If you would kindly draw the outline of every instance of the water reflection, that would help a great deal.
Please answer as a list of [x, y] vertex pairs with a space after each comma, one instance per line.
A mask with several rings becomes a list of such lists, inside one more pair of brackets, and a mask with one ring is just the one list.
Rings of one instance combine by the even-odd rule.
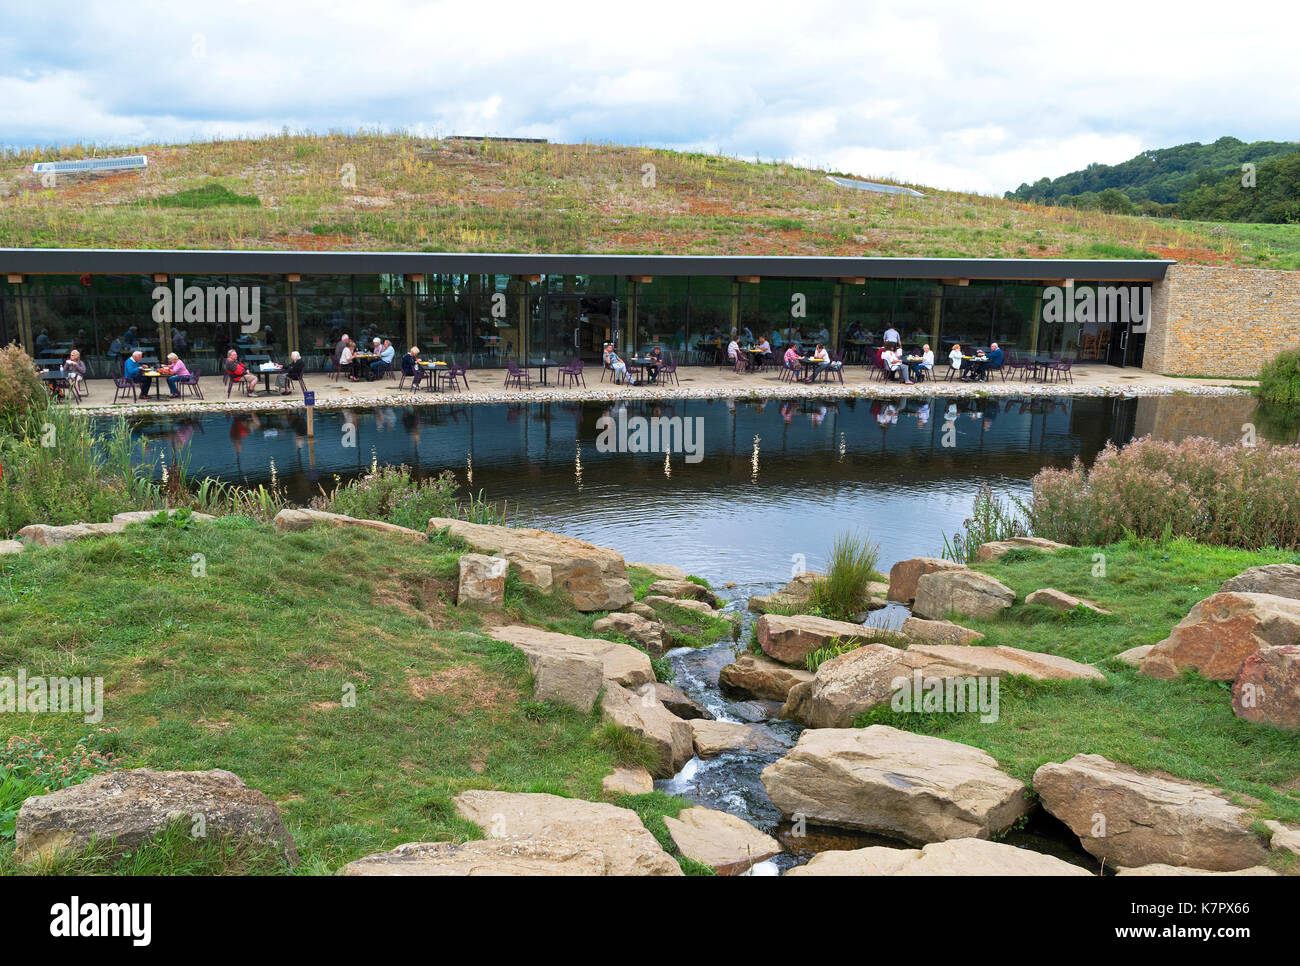
[[[133, 429], [173, 463], [183, 455], [189, 474], [255, 483], [268, 481], [272, 459], [291, 498], [305, 502], [320, 486], [364, 472], [371, 463], [405, 463], [424, 475], [450, 470], [470, 489], [520, 509], [527, 522], [618, 548], [630, 559], [672, 561], [713, 580], [770, 581], [786, 578], [795, 554], [817, 569], [836, 535], [848, 529], [867, 530], [881, 545], [883, 564], [918, 554], [935, 554], [968, 512], [975, 490], [986, 481], [1006, 493], [1024, 493], [1032, 476], [1044, 466], [1068, 466], [1076, 456], [1089, 462], [1108, 441], [1124, 442], [1138, 434], [1177, 439], [1196, 433], [1235, 442], [1255, 411], [1250, 398], [1163, 397], [1137, 400], [1102, 397], [953, 399], [939, 397], [889, 400], [788, 400], [780, 402], [689, 400], [449, 406], [321, 411], [315, 416], [316, 438], [307, 439], [305, 417], [289, 413], [216, 413], [172, 419], [142, 418]], [[701, 419], [704, 459], [691, 463], [680, 453], [601, 452], [596, 444], [601, 416]], [[1261, 421], [1260, 436], [1276, 439]]]

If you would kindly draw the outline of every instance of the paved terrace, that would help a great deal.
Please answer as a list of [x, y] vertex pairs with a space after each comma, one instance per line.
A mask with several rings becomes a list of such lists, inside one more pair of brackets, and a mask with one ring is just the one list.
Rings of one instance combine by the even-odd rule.
[[[504, 389], [505, 370], [486, 369], [469, 371], [469, 390], [434, 392], [399, 389], [397, 379], [371, 382], [334, 381], [327, 373], [307, 374], [307, 387], [316, 393], [318, 409], [403, 405], [436, 405], [533, 401], [608, 401], [615, 398], [777, 398], [823, 397], [894, 398], [909, 395], [958, 397], [980, 395], [1170, 395], [1178, 393], [1217, 395], [1241, 393], [1255, 384], [1238, 380], [1177, 378], [1155, 375], [1138, 369], [1075, 364], [1073, 382], [1023, 382], [1013, 376], [1004, 382], [995, 372], [986, 383], [945, 382], [946, 367], [939, 368], [940, 378], [911, 386], [874, 380], [871, 369], [855, 365], [844, 368], [844, 384], [835, 381], [812, 385], [779, 381], [776, 371], [743, 374], [708, 366], [678, 369], [680, 386], [623, 386], [601, 381], [601, 368], [587, 368], [586, 388], [559, 388], [554, 384], [555, 370], [550, 370], [550, 386], [537, 384], [537, 369], [532, 369], [533, 389]], [[170, 400], [164, 384], [162, 400], [134, 403], [129, 400], [113, 404], [114, 387], [111, 380], [90, 380], [88, 397], [73, 407], [88, 414], [183, 412], [211, 410], [289, 410], [303, 407], [301, 394], [244, 397], [237, 387], [228, 398], [220, 376], [203, 376], [201, 386], [206, 399]]]

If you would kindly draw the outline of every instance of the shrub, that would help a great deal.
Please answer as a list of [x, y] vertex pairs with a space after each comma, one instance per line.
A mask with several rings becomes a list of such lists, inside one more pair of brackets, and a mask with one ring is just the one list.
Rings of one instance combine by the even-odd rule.
[[967, 564], [974, 562], [980, 545], [987, 542], [1008, 540], [1013, 537], [1029, 535], [1029, 526], [1014, 509], [1005, 505], [995, 496], [990, 485], [984, 483], [978, 490], [973, 503], [972, 515], [963, 521], [963, 531], [950, 539], [945, 536], [942, 557], [958, 563]]
[[1280, 353], [1264, 364], [1259, 374], [1257, 394], [1264, 402], [1285, 406], [1300, 407], [1300, 350], [1293, 350]]
[[1070, 470], [1043, 470], [1034, 478], [1028, 516], [1034, 535], [1078, 545], [1104, 545], [1131, 536], [1157, 540], [1182, 537], [1206, 544], [1251, 549], [1300, 547], [1300, 447], [1262, 444], [1254, 447], [1226, 446], [1205, 438], [1191, 438], [1178, 443], [1161, 442], [1147, 437], [1119, 449], [1108, 444], [1089, 471], [1077, 460]]
[[816, 582], [810, 601], [813, 606], [832, 618], [846, 619], [859, 612], [866, 606], [869, 597], [868, 584], [880, 576], [876, 569], [879, 558], [879, 548], [864, 535], [845, 534], [835, 538], [828, 562], [828, 570], [824, 579]]
[[34, 735], [10, 737], [5, 745], [0, 747], [0, 839], [13, 839], [17, 813], [23, 801], [28, 797], [71, 786], [100, 773], [116, 770], [122, 766], [122, 759], [112, 752], [117, 729], [101, 729], [87, 736], [65, 753], [60, 742], [49, 748], [41, 737]]
[[32, 409], [38, 406], [47, 395], [46, 390], [37, 375], [33, 361], [22, 348], [14, 343], [0, 349], [0, 429], [8, 428]]
[[415, 479], [406, 465], [380, 466], [373, 462], [365, 475], [339, 487], [329, 497], [317, 497], [312, 502], [313, 507], [364, 519], [376, 519], [419, 530], [425, 529], [431, 516], [465, 518], [471, 522], [490, 524], [502, 522], [502, 512], [479, 496], [471, 495], [464, 504], [458, 504], [456, 497], [458, 484], [453, 473], [446, 471], [434, 478]]

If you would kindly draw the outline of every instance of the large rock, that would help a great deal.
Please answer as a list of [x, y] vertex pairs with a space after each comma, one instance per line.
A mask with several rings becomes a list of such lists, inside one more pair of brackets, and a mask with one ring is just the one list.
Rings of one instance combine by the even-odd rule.
[[1235, 716], [1248, 721], [1269, 725], [1287, 731], [1300, 731], [1300, 646], [1288, 645], [1262, 648], [1247, 657], [1235, 682], [1232, 693], [1232, 706]]
[[981, 633], [946, 620], [929, 620], [908, 616], [901, 625], [901, 633], [910, 640], [941, 644], [960, 645], [970, 645], [982, 640], [986, 636]]
[[[130, 525], [143, 522], [156, 517], [159, 511], [130, 511], [115, 514], [110, 522], [96, 523], [77, 523], [59, 526], [44, 524], [32, 524], [21, 529], [17, 535], [21, 543], [44, 547], [54, 546], [86, 538], [121, 533]], [[216, 520], [213, 515], [192, 512], [191, 519], [201, 522]], [[176, 513], [175, 508], [166, 511], [170, 517]], [[2, 552], [18, 552], [12, 549]]]
[[662, 848], [633, 811], [605, 803], [597, 803], [546, 794], [469, 790], [454, 799], [459, 816], [480, 826], [491, 839], [554, 842], [585, 850], [594, 850], [603, 854], [605, 875], [682, 875], [680, 867]]
[[1183, 620], [1171, 630], [1169, 637], [1157, 644], [1140, 665], [1140, 674], [1163, 679], [1176, 678], [1183, 670], [1192, 669], [1209, 680], [1235, 681], [1247, 657], [1262, 647], [1300, 644], [1300, 600], [1264, 594], [1221, 592], [1199, 601]]
[[701, 704], [688, 696], [682, 689], [665, 683], [655, 683], [654, 688], [656, 697], [665, 707], [669, 712], [684, 720], [712, 720], [714, 716]]
[[1113, 659], [1122, 663], [1135, 667], [1140, 667], [1141, 663], [1149, 654], [1155, 645], [1140, 645], [1128, 649], [1115, 655]]
[[23, 552], [25, 548], [25, 544], [19, 540], [0, 540], [0, 555], [19, 553]]
[[708, 588], [689, 580], [661, 580], [654, 581], [647, 589], [647, 595], [663, 596], [674, 599], [693, 600], [708, 604], [712, 608], [718, 608], [721, 603], [718, 597]]
[[429, 532], [445, 529], [477, 551], [490, 554], [500, 554], [520, 569], [520, 576], [526, 580], [525, 571], [534, 572], [539, 565], [549, 568], [554, 584], [571, 598], [576, 609], [583, 611], [618, 611], [634, 600], [623, 557], [615, 551], [572, 538], [534, 529], [520, 529], [471, 523], [448, 518], [431, 518], [428, 525]]
[[[971, 700], [970, 679], [1020, 675], [1036, 680], [1105, 680], [1105, 676], [1095, 668], [1062, 657], [1003, 646], [997, 647], [918, 644], [904, 650], [877, 643], [866, 645], [823, 663], [810, 683], [793, 687], [781, 712], [781, 717], [797, 720], [812, 728], [848, 728], [858, 715], [890, 702], [899, 689], [906, 688], [918, 699], [937, 684], [963, 678], [966, 687], [953, 687], [954, 699]], [[991, 686], [982, 691], [991, 699]], [[981, 693], [979, 682], [975, 682], [977, 695]], [[967, 711], [976, 709], [967, 703]]]
[[758, 725], [699, 719], [689, 721], [693, 732], [695, 753], [701, 758], [712, 758], [728, 753], [747, 755], [763, 755], [782, 754], [789, 746], [780, 741], [768, 730]]
[[654, 789], [653, 777], [646, 769], [639, 767], [632, 768], [616, 767], [614, 771], [602, 779], [602, 792], [618, 795], [635, 795], [652, 793]]
[[[156, 517], [159, 511], [141, 510], [143, 511], [125, 511], [113, 515], [111, 522], [128, 525], [138, 523], [144, 523]], [[217, 518], [213, 515], [192, 511], [189, 515], [189, 519], [196, 522], [211, 522]], [[168, 509], [167, 513], [170, 518], [177, 513], [177, 509]]]
[[719, 673], [719, 683], [722, 689], [731, 696], [766, 699], [784, 702], [795, 685], [813, 681], [814, 674], [804, 669], [787, 667], [763, 655], [746, 654], [739, 655], [734, 663], [724, 666]]
[[342, 876], [593, 876], [608, 875], [606, 852], [580, 842], [561, 842], [541, 840], [488, 839], [462, 843], [442, 842], [405, 844], [387, 852], [370, 855], [346, 864], [336, 874]]
[[866, 831], [921, 843], [968, 837], [985, 838], [1003, 832], [1027, 811], [1024, 785], [998, 769], [996, 761], [980, 749], [939, 738], [917, 735], [880, 724], [863, 729], [818, 729], [803, 731], [794, 750], [762, 771], [762, 781], [770, 797], [785, 817], [803, 816], [807, 822]]
[[458, 561], [459, 575], [457, 597], [457, 606], [488, 610], [500, 609], [504, 603], [504, 594], [509, 563], [502, 557], [493, 557], [472, 553], [462, 554]]
[[539, 701], [548, 701], [570, 706], [585, 713], [591, 711], [605, 684], [605, 666], [598, 656], [565, 652], [532, 650], [525, 652], [534, 679], [533, 698]]
[[647, 619], [634, 613], [614, 612], [596, 620], [592, 626], [594, 632], [601, 635], [615, 633], [637, 642], [653, 657], [659, 658], [670, 648], [669, 639], [661, 622]]
[[757, 639], [764, 653], [773, 659], [791, 665], [803, 665], [809, 653], [837, 642], [843, 644], [885, 639], [903, 641], [903, 636], [897, 632], [809, 615], [788, 616], [765, 614], [758, 618], [755, 627]]
[[1277, 876], [1278, 873], [1266, 867], [1258, 866], [1232, 871], [1215, 871], [1156, 863], [1134, 868], [1128, 867], [1117, 867], [1116, 876], [1162, 876]]
[[655, 676], [649, 657], [643, 652], [627, 644], [600, 639], [592, 639], [545, 631], [531, 626], [517, 625], [490, 628], [488, 632], [492, 638], [511, 644], [530, 658], [533, 653], [588, 657], [594, 657], [602, 662], [604, 677], [620, 684], [630, 686], [653, 683]]
[[1006, 844], [974, 838], [963, 838], [927, 844], [923, 849], [900, 849], [884, 847], [872, 847], [851, 851], [831, 851], [820, 853], [805, 865], [794, 868], [784, 874], [791, 876], [1092, 876], [1088, 870], [1055, 857]]
[[1079, 598], [1053, 588], [1044, 588], [1030, 593], [1024, 601], [1028, 604], [1035, 604], [1063, 612], [1071, 612], [1080, 607], [1099, 614], [1108, 615], [1112, 612], [1098, 606], [1095, 602], [1085, 598]]
[[723, 617], [727, 616], [716, 609], [706, 602], [682, 598], [675, 598], [657, 594], [649, 594], [643, 599], [643, 603], [656, 609], [663, 606], [672, 607], [679, 607], [709, 617]]
[[606, 718], [646, 739], [655, 747], [659, 757], [651, 771], [655, 778], [668, 778], [674, 775], [694, 756], [694, 734], [690, 723], [670, 713], [657, 699], [652, 685], [643, 685], [633, 691], [612, 682], [607, 682], [602, 699], [602, 709]]
[[20, 862], [44, 859], [61, 852], [80, 853], [93, 845], [114, 852], [128, 851], [144, 843], [177, 821], [192, 829], [201, 823], [205, 836], [226, 838], [274, 850], [290, 864], [298, 863], [296, 849], [274, 803], [262, 792], [248, 788], [238, 776], [223, 770], [161, 772], [143, 768], [97, 775], [79, 784], [26, 799], [18, 813], [15, 831], [15, 858]]
[[1247, 810], [1231, 803], [1217, 790], [1185, 781], [1145, 774], [1097, 755], [1077, 755], [1066, 762], [1043, 764], [1035, 773], [1032, 783], [1045, 809], [1071, 827], [1085, 849], [1109, 866], [1138, 867], [1155, 863], [1219, 871], [1242, 869], [1265, 863], [1268, 850], [1250, 828], [1252, 817]]
[[963, 565], [946, 559], [927, 557], [920, 557], [896, 562], [889, 573], [888, 599], [910, 604], [916, 596], [917, 585], [920, 578], [927, 574], [943, 571], [958, 571], [966, 569]]
[[772, 611], [786, 611], [806, 605], [813, 593], [817, 583], [824, 579], [823, 575], [806, 571], [795, 575], [784, 588], [770, 595], [757, 595], [749, 598], [747, 605], [749, 610], [760, 614]]
[[981, 562], [995, 559], [1014, 549], [1033, 549], [1048, 553], [1053, 553], [1065, 549], [1070, 549], [1069, 545], [1060, 543], [1042, 538], [1030, 537], [1014, 537], [1004, 541], [997, 541], [984, 543], [977, 549], [976, 560]]
[[941, 619], [952, 613], [987, 619], [995, 617], [1012, 606], [1016, 598], [1014, 591], [992, 577], [977, 571], [962, 569], [935, 572], [923, 575], [918, 581], [916, 596], [912, 609], [916, 616], [929, 619]]
[[377, 531], [401, 539], [421, 543], [428, 543], [427, 533], [382, 521], [356, 518], [346, 515], [307, 509], [287, 508], [279, 511], [273, 521], [275, 529], [279, 532], [292, 532], [310, 529], [316, 526], [351, 527]]
[[702, 807], [692, 807], [680, 811], [677, 817], [665, 816], [664, 821], [670, 835], [681, 854], [697, 862], [710, 866], [720, 875], [736, 875], [746, 872], [754, 865], [780, 854], [783, 850], [779, 842], [755, 828], [744, 820], [727, 813]]
[[1300, 565], [1292, 564], [1272, 564], [1251, 568], [1223, 583], [1219, 592], [1256, 593], [1266, 594], [1300, 600]]
[[1270, 846], [1273, 851], [1289, 853], [1294, 856], [1300, 857], [1300, 826], [1289, 826], [1279, 822], [1270, 820], [1264, 823], [1271, 833]]
[[683, 569], [674, 565], [639, 562], [627, 562], [627, 566], [641, 569], [649, 572], [659, 579], [666, 580], [685, 580], [688, 575]]

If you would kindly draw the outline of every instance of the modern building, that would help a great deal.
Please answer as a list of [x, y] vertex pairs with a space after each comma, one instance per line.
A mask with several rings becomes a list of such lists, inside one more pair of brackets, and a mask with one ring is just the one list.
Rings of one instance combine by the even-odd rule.
[[[1179, 352], [1179, 340], [1161, 329], [1161, 314], [1179, 316], [1178, 302], [1164, 283], [1175, 263], [1165, 260], [1116, 260], [592, 255], [250, 251], [0, 249], [0, 345], [16, 341], [37, 359], [58, 359], [77, 346], [96, 377], [108, 375], [136, 344], [151, 354], [178, 350], [190, 365], [214, 373], [228, 348], [280, 358], [293, 348], [302, 352], [311, 370], [328, 369], [333, 346], [344, 332], [357, 341], [389, 337], [400, 350], [417, 343], [427, 358], [446, 358], [482, 367], [543, 357], [598, 362], [603, 341], [612, 341], [626, 354], [657, 343], [683, 364], [711, 363], [732, 332], [846, 349], [850, 358], [872, 354], [888, 329], [899, 331], [905, 345], [929, 343], [942, 358], [954, 343], [983, 347], [994, 341], [1017, 351], [1168, 371]], [[1160, 346], [1160, 358], [1153, 366], [1147, 346]], [[1287, 297], [1300, 303], [1294, 285]]]

